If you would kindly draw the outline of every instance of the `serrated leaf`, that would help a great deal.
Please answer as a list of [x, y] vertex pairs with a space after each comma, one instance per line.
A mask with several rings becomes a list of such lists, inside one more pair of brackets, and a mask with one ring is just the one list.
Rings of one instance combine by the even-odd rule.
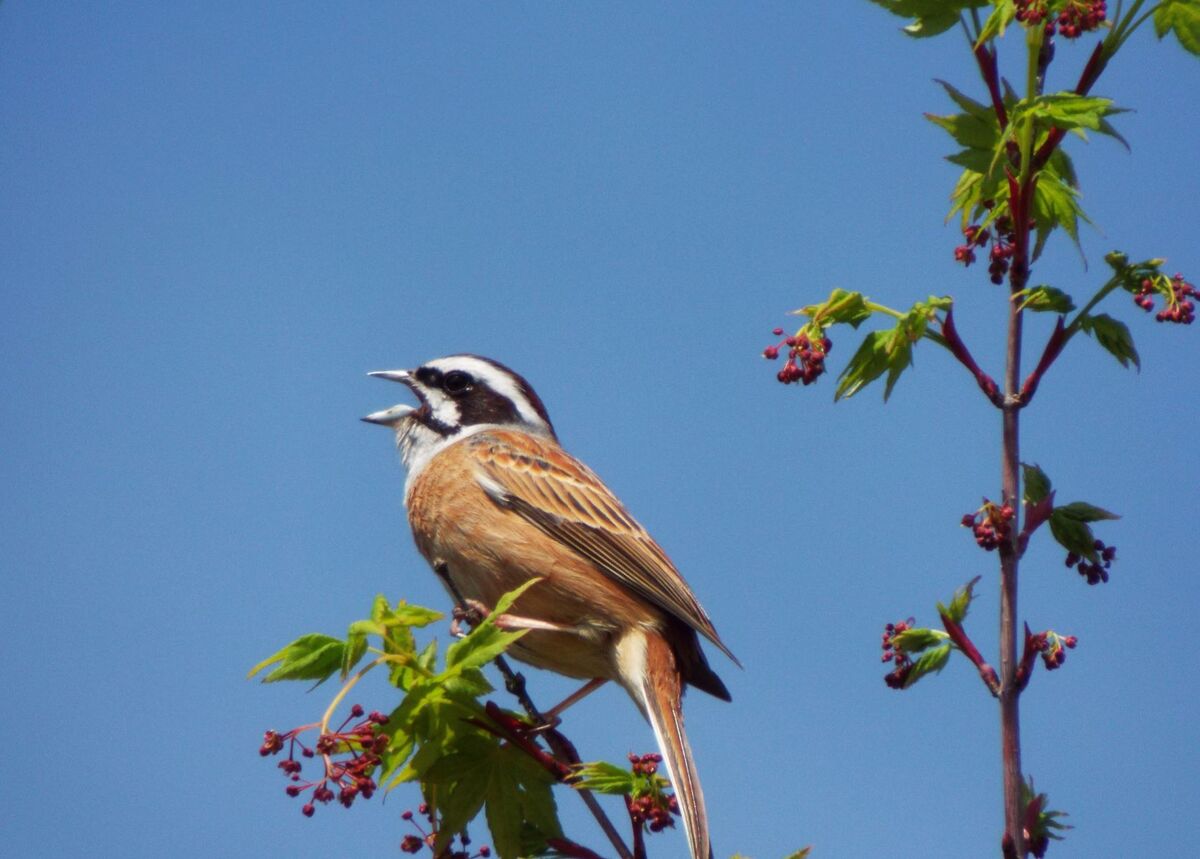
[[937, 606], [940, 615], [943, 615], [951, 621], [961, 625], [968, 613], [970, 604], [973, 599], [973, 590], [981, 577], [977, 576], [956, 590], [949, 604], [945, 606], [939, 602]]
[[1055, 512], [1081, 522], [1089, 522], [1120, 519], [1119, 515], [1085, 502], [1078, 501], [1055, 508]]
[[402, 601], [392, 611], [387, 621], [391, 624], [421, 628], [438, 621], [444, 617], [444, 613], [423, 606], [411, 604]]
[[979, 150], [990, 154], [999, 138], [998, 126], [972, 114], [966, 113], [947, 115], [940, 115], [925, 113], [925, 118], [947, 132], [956, 142], [970, 150]]
[[521, 638], [528, 630], [507, 631], [497, 628], [496, 619], [505, 613], [524, 592], [543, 580], [534, 578], [502, 596], [492, 608], [491, 613], [466, 636], [453, 644], [446, 652], [446, 674], [458, 673], [466, 669], [481, 667], [500, 655], [513, 643]]
[[1070, 516], [1061, 513], [1059, 508], [1050, 514], [1049, 523], [1052, 534], [1057, 542], [1069, 552], [1086, 558], [1096, 563], [1098, 556], [1094, 546], [1095, 538], [1093, 532], [1087, 524]]
[[582, 764], [577, 771], [580, 779], [573, 786], [591, 790], [597, 793], [617, 795], [632, 795], [635, 790], [636, 777], [631, 771], [603, 761]]
[[889, 332], [875, 331], [868, 334], [839, 376], [839, 381], [835, 393], [835, 400], [852, 396], [868, 384], [883, 375], [889, 368], [889, 359], [886, 343]]
[[1016, 112], [1018, 118], [1032, 117], [1044, 120], [1054, 126], [1064, 130], [1080, 128], [1099, 130], [1104, 117], [1120, 112], [1110, 99], [1094, 96], [1084, 96], [1070, 91], [1038, 96], [1031, 101], [1024, 101], [1018, 104]]
[[982, 28], [976, 45], [983, 45], [988, 41], [1004, 35], [1005, 30], [1015, 17], [1015, 3], [1011, 0], [998, 0], [994, 5], [993, 11], [989, 15]]
[[439, 830], [433, 850], [434, 855], [440, 855], [455, 835], [459, 834], [482, 809], [488, 788], [488, 766], [486, 760], [482, 762], [476, 761], [473, 773], [469, 776], [437, 790], [437, 807], [441, 815]]
[[365, 654], [367, 649], [367, 637], [364, 632], [354, 630], [358, 623], [351, 625], [343, 651], [340, 674], [341, 679], [345, 680]]
[[941, 79], [935, 79], [935, 83], [941, 86], [949, 96], [965, 113], [987, 122], [996, 122], [994, 112], [992, 108], [967, 96], [951, 84]]
[[517, 783], [500, 767], [492, 767], [486, 794], [486, 818], [496, 853], [502, 859], [515, 859], [521, 855], [522, 806], [520, 791]]
[[940, 644], [947, 639], [947, 634], [939, 630], [924, 628], [915, 628], [906, 630], [893, 636], [891, 640], [892, 646], [907, 653], [916, 653]]
[[905, 678], [904, 688], [909, 688], [927, 674], [940, 672], [945, 666], [950, 656], [951, 650], [951, 645], [947, 643], [925, 651], [913, 662]]
[[316, 680], [321, 683], [338, 671], [342, 664], [345, 644], [340, 640], [324, 634], [309, 634], [298, 638], [252, 668], [247, 677], [252, 677], [269, 666], [279, 663], [262, 681], [266, 683], [288, 680]]
[[1052, 488], [1051, 480], [1039, 466], [1035, 464], [1031, 465], [1022, 463], [1024, 490], [1024, 500], [1026, 504], [1034, 505], [1042, 501], [1050, 492]]
[[1160, 40], [1169, 32], [1173, 32], [1183, 48], [1194, 55], [1200, 55], [1200, 2], [1196, 0], [1164, 0], [1154, 10], [1154, 22], [1156, 34]]
[[827, 299], [819, 304], [809, 305], [792, 312], [795, 315], [806, 315], [824, 327], [834, 324], [847, 324], [855, 328], [872, 315], [872, 311], [868, 308], [865, 296], [861, 293], [835, 287]]
[[523, 786], [522, 811], [525, 821], [536, 829], [543, 838], [561, 836], [562, 832], [553, 791], [554, 781], [548, 773], [523, 753], [512, 757], [512, 767]]
[[986, 4], [987, 0], [871, 0], [896, 16], [913, 20], [902, 29], [908, 35], [919, 38], [931, 37], [946, 31], [957, 24], [961, 13], [964, 9], [975, 8]]
[[1078, 192], [1048, 166], [1039, 175], [1034, 191], [1033, 215], [1037, 223], [1037, 237], [1033, 254], [1035, 259], [1039, 256], [1049, 235], [1056, 226], [1061, 227], [1079, 248], [1078, 227], [1079, 219], [1091, 223], [1078, 202]]
[[1019, 309], [1037, 312], [1049, 312], [1061, 314], [1067, 314], [1075, 309], [1074, 302], [1068, 294], [1056, 288], [1044, 284], [1024, 289], [1014, 294], [1014, 298], [1020, 299]]
[[1130, 331], [1124, 323], [1106, 314], [1080, 316], [1079, 325], [1081, 330], [1094, 337], [1101, 346], [1116, 358], [1123, 367], [1128, 367], [1131, 362], [1140, 371], [1140, 358], [1133, 343]]

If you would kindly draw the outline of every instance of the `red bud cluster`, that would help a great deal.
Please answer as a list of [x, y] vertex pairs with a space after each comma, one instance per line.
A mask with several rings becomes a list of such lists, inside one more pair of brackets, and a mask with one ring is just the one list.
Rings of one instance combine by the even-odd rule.
[[[1190, 283], [1185, 281], [1181, 274], [1176, 274], [1170, 281], [1171, 295], [1166, 306], [1155, 315], [1156, 321], [1187, 325], [1194, 321], [1195, 306], [1192, 299], [1200, 298], [1200, 292]], [[1134, 293], [1134, 303], [1149, 313], [1154, 307], [1153, 296], [1158, 292], [1153, 281], [1148, 278], [1142, 281], [1140, 289]]]
[[[400, 843], [401, 853], [417, 854], [425, 848], [429, 848], [431, 855], [438, 838], [435, 815], [427, 804], [423, 803], [418, 807], [418, 812], [427, 822], [428, 830], [416, 821], [412, 810], [405, 810], [400, 817], [412, 826], [419, 834], [407, 834]], [[482, 846], [473, 855], [469, 849], [471, 840], [465, 832], [451, 839], [449, 844], [437, 855], [438, 859], [487, 859], [492, 855], [489, 846]], [[460, 847], [455, 846], [455, 839], [459, 841]]]
[[994, 551], [1001, 543], [1011, 539], [1011, 526], [1016, 512], [1010, 504], [996, 505], [985, 498], [983, 506], [973, 513], [964, 514], [961, 520], [961, 524], [972, 529], [977, 544], [986, 551]]
[[1047, 670], [1054, 670], [1062, 666], [1066, 659], [1065, 649], [1074, 649], [1077, 645], [1078, 641], [1075, 636], [1063, 636], [1049, 630], [1030, 636], [1027, 643], [1028, 647], [1039, 653]]
[[645, 825], [651, 832], [660, 832], [665, 828], [674, 826], [673, 816], [680, 813], [675, 795], [660, 793], [647, 793], [635, 798], [627, 798], [626, 802], [631, 821], [636, 828]]
[[911, 617], [906, 620], [886, 624], [881, 643], [882, 651], [881, 662], [894, 662], [894, 670], [885, 675], [885, 684], [891, 688], [896, 689], [903, 688], [908, 675], [911, 670], [912, 663], [908, 654], [898, 647], [894, 647], [894, 640], [896, 636], [912, 628], [916, 620]]
[[1068, 568], [1075, 567], [1081, 576], [1085, 577], [1089, 585], [1094, 585], [1101, 582], [1105, 583], [1109, 582], [1109, 570], [1116, 554], [1116, 546], [1106, 546], [1101, 540], [1095, 540], [1093, 546], [1099, 560], [1093, 561], [1072, 552], [1066, 556], [1065, 564]]
[[[774, 360], [779, 357], [781, 349], [787, 349], [787, 359], [784, 366], [777, 374], [776, 379], [783, 384], [801, 383], [807, 386], [825, 372], [824, 361], [832, 346], [830, 338], [822, 336], [819, 341], [810, 339], [807, 334], [802, 331], [795, 335], [787, 337], [778, 343], [767, 346], [763, 351], [763, 356], [769, 360]], [[783, 335], [783, 329], [777, 328], [772, 331], [775, 336]]]
[[1015, 19], [1027, 25], [1034, 25], [1045, 21], [1045, 31], [1047, 37], [1053, 36], [1056, 31], [1065, 38], [1074, 39], [1086, 32], [1094, 31], [1105, 22], [1107, 14], [1106, 0], [1070, 0], [1056, 16], [1050, 16], [1048, 9], [1048, 0], [1016, 0]]
[[[387, 734], [377, 733], [376, 728], [387, 723], [389, 717], [374, 711], [353, 726], [351, 721], [362, 717], [365, 711], [360, 705], [354, 705], [349, 716], [337, 731], [321, 734], [311, 749], [300, 740], [300, 734], [319, 726], [307, 725], [281, 734], [275, 731], [267, 731], [259, 751], [262, 756], [278, 754], [288, 744], [289, 756], [277, 765], [290, 782], [285, 791], [289, 797], [297, 797], [311, 789], [311, 800], [302, 807], [302, 813], [310, 818], [315, 812], [315, 802], [327, 804], [336, 798], [348, 809], [357, 797], [370, 798], [378, 787], [372, 777], [390, 740]], [[302, 763], [295, 758], [298, 749], [301, 757], [311, 758], [320, 753], [324, 763], [324, 776], [316, 781], [302, 781]], [[339, 752], [347, 757], [336, 758]]]
[[991, 281], [995, 284], [1001, 284], [1008, 271], [1011, 258], [1013, 254], [1015, 237], [1012, 231], [1011, 219], [1002, 216], [996, 220], [996, 230], [994, 238], [990, 231], [976, 224], [963, 226], [964, 244], [954, 247], [954, 259], [969, 267], [976, 259], [975, 248], [981, 249], [991, 242], [991, 249], [989, 253], [989, 273]]
[[640, 756], [631, 752], [628, 756], [633, 773], [643, 775], [652, 775], [656, 773], [658, 769], [658, 764], [662, 762], [662, 755], [655, 753], [647, 753]]

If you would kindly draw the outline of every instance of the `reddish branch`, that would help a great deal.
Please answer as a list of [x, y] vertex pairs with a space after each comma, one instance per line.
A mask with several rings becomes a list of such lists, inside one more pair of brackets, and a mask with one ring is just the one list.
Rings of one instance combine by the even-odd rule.
[[953, 319], [953, 308], [949, 308], [941, 322], [941, 333], [949, 350], [972, 374], [980, 388], [990, 401], [999, 408], [1003, 407], [1004, 401], [996, 382], [988, 375], [981, 370], [957, 332]]
[[1016, 681], [1019, 690], [1024, 690], [1028, 683], [1035, 665], [1036, 660], [1040, 651], [1034, 641], [1034, 637], [1027, 623], [1024, 626], [1024, 641], [1021, 661], [1017, 673]]
[[[1100, 41], [1096, 46], [1082, 72], [1074, 91], [1078, 95], [1086, 95], [1104, 69], [1108, 59], [1104, 49], [1104, 42]], [[1049, 159], [1066, 134], [1066, 130], [1056, 127], [1051, 129], [1046, 139], [1035, 155], [1032, 164], [1034, 172], [1041, 169]]]
[[570, 859], [603, 859], [600, 855], [581, 845], [562, 837], [546, 839], [547, 845], [561, 855]]
[[972, 662], [977, 668], [981, 678], [993, 696], [998, 697], [1000, 689], [999, 679], [996, 672], [983, 658], [974, 644], [966, 634], [961, 625], [954, 621], [944, 613], [940, 614], [943, 626], [952, 641]]
[[1029, 404], [1035, 393], [1042, 377], [1061, 352], [1066, 342], [1065, 329], [1063, 317], [1059, 316], [1055, 328], [1047, 342], [1040, 360], [1035, 369], [1025, 380], [1021, 388], [1020, 394], [1019, 407], [1023, 408]]
[[990, 95], [993, 107], [1002, 131], [1007, 127], [1007, 116], [1002, 97], [999, 82], [999, 76], [995, 51], [983, 44], [978, 44], [973, 48], [973, 52]]

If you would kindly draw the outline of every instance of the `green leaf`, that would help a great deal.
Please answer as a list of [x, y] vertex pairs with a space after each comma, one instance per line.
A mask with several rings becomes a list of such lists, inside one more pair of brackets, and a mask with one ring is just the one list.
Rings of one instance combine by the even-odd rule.
[[439, 856], [453, 837], [461, 832], [476, 816], [482, 808], [486, 797], [489, 784], [488, 776], [490, 769], [487, 760], [474, 759], [470, 774], [451, 784], [439, 787], [436, 794], [438, 800], [437, 807], [441, 814], [441, 819], [438, 836], [432, 852]]
[[345, 680], [365, 654], [367, 649], [367, 637], [365, 633], [355, 630], [355, 627], [364, 622], [360, 622], [351, 625], [343, 651], [340, 675], [341, 679]]
[[491, 771], [486, 794], [486, 818], [496, 852], [502, 859], [521, 856], [522, 809], [521, 795], [519, 785], [503, 768], [493, 767]]
[[1169, 32], [1173, 32], [1184, 49], [1195, 55], [1200, 55], [1200, 0], [1164, 0], [1154, 10], [1154, 21], [1156, 34], [1160, 40]]
[[636, 776], [630, 771], [607, 762], [601, 761], [583, 764], [578, 770], [579, 780], [575, 783], [575, 787], [588, 789], [598, 793], [616, 795], [633, 795], [636, 787]]
[[791, 312], [795, 315], [806, 315], [823, 328], [835, 324], [848, 324], [855, 329], [872, 314], [862, 293], [849, 291], [836, 287], [827, 299], [819, 304], [809, 305]]
[[1055, 512], [1080, 522], [1089, 522], [1120, 519], [1120, 516], [1098, 507], [1084, 502], [1077, 501], [1055, 508]]
[[1039, 285], [1021, 290], [1013, 295], [1020, 300], [1019, 309], [1040, 312], [1051, 312], [1061, 314], [1066, 314], [1074, 310], [1075, 306], [1071, 297], [1061, 290], [1047, 285]]
[[940, 672], [945, 666], [950, 656], [951, 650], [951, 645], [947, 643], [938, 647], [927, 650], [914, 661], [904, 681], [904, 688], [909, 688], [925, 675]]
[[454, 643], [446, 652], [446, 674], [459, 673], [466, 669], [481, 667], [500, 655], [514, 642], [521, 638], [528, 630], [505, 631], [496, 627], [496, 619], [505, 613], [524, 592], [543, 580], [534, 578], [502, 596], [491, 610], [490, 614], [464, 638]]
[[1024, 490], [1024, 500], [1026, 504], [1035, 505], [1048, 496], [1052, 488], [1051, 480], [1037, 464], [1030, 465], [1022, 463]]
[[1011, 0], [996, 0], [993, 10], [984, 24], [976, 44], [981, 45], [993, 39], [1004, 35], [1005, 30], [1015, 17], [1015, 3]]
[[1098, 561], [1098, 555], [1094, 547], [1095, 537], [1089, 526], [1085, 523], [1061, 512], [1060, 508], [1052, 512], [1049, 519], [1049, 523], [1052, 534], [1057, 542], [1070, 552], [1088, 559], [1093, 562]]
[[1019, 102], [1015, 113], [1014, 122], [1027, 118], [1037, 118], [1045, 121], [1050, 125], [1065, 130], [1084, 128], [1099, 131], [1103, 118], [1121, 112], [1110, 99], [1093, 96], [1086, 96], [1071, 92], [1058, 93], [1038, 96], [1030, 101]]
[[888, 332], [876, 331], [868, 334], [839, 376], [839, 381], [835, 393], [835, 400], [852, 396], [868, 384], [883, 375], [888, 370], [890, 361], [887, 350]]
[[955, 103], [966, 113], [978, 119], [992, 123], [998, 124], [993, 109], [989, 106], [970, 98], [945, 80], [935, 79], [935, 83], [941, 86]]
[[1039, 256], [1049, 235], [1056, 226], [1061, 227], [1078, 248], [1078, 220], [1091, 223], [1078, 202], [1078, 192], [1048, 164], [1039, 175], [1034, 191], [1033, 214], [1037, 224], [1037, 237], [1033, 254], [1035, 259]]
[[1098, 343], [1118, 360], [1123, 367], [1128, 367], [1131, 361], [1140, 371], [1140, 358], [1133, 343], [1129, 329], [1125, 324], [1105, 314], [1083, 315], [1078, 319], [1079, 329], [1095, 338]]
[[440, 620], [444, 617], [444, 613], [425, 607], [411, 604], [401, 601], [391, 613], [386, 622], [390, 625], [398, 625], [421, 628]]
[[893, 636], [891, 640], [894, 647], [907, 653], [917, 653], [926, 649], [940, 644], [947, 639], [947, 634], [939, 630], [924, 628], [915, 628], [906, 630]]
[[269, 666], [279, 663], [277, 667], [263, 678], [263, 682], [275, 682], [285, 680], [316, 680], [321, 683], [338, 671], [343, 663], [345, 645], [341, 640], [322, 634], [310, 634], [298, 638], [252, 668], [247, 677], [252, 677]]
[[990, 122], [986, 119], [969, 113], [946, 115], [938, 115], [926, 113], [925, 118], [949, 133], [957, 143], [971, 150], [980, 150], [988, 153], [989, 157], [999, 137], [998, 126], [994, 120]]
[[939, 602], [937, 606], [940, 615], [943, 615], [954, 623], [961, 624], [966, 618], [970, 604], [973, 599], [973, 589], [981, 577], [977, 576], [956, 590], [948, 606]]
[[934, 36], [946, 31], [956, 25], [962, 12], [967, 9], [978, 8], [988, 4], [988, 0], [871, 0], [896, 16], [914, 20], [903, 28], [904, 32], [913, 37], [922, 38]]

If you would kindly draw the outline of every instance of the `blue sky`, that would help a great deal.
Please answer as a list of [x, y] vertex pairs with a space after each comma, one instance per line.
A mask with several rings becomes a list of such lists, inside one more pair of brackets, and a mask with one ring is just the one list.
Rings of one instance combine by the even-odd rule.
[[[923, 347], [886, 408], [875, 389], [835, 407], [830, 378], [807, 390], [780, 387], [758, 353], [790, 310], [842, 285], [899, 307], [934, 293], [958, 297], [958, 324], [980, 361], [1000, 375], [1002, 293], [951, 260], [958, 231], [942, 224], [954, 169], [941, 160], [950, 143], [920, 112], [949, 110], [934, 77], [980, 92], [961, 39], [912, 42], [868, 3], [813, 4], [107, 4], [0, 5], [0, 253], [2, 601], [9, 746], [0, 787], [5, 853], [38, 856], [391, 855], [411, 794], [303, 818], [274, 767], [255, 754], [262, 731], [312, 721], [333, 690], [246, 682], [248, 667], [303, 631], [343, 632], [378, 593], [444, 608], [447, 600], [411, 545], [401, 505], [402, 473], [386, 433], [357, 419], [397, 401], [401, 391], [364, 375], [463, 350], [494, 356], [523, 372], [544, 398], [567, 447], [592, 465], [671, 552], [746, 670], [713, 657], [735, 701], [688, 696], [688, 726], [706, 788], [718, 854], [770, 858], [811, 842], [818, 857], [995, 855], [1001, 810], [996, 709], [964, 659], [903, 695], [883, 686], [877, 638], [888, 619], [934, 620], [933, 603], [976, 574], [984, 577], [968, 628], [985, 652], [995, 652], [995, 559], [978, 551], [957, 520], [998, 488], [999, 417], [950, 358]], [[1125, 371], [1088, 341], [1073, 344], [1026, 413], [1023, 458], [1042, 464], [1066, 500], [1085, 499], [1125, 514], [1100, 532], [1120, 552], [1110, 585], [1088, 589], [1045, 539], [1030, 549], [1021, 586], [1023, 617], [1081, 638], [1061, 672], [1036, 675], [1023, 701], [1026, 768], [1076, 827], [1050, 856], [1190, 855], [1197, 836], [1197, 583], [1190, 525], [1196, 495], [1196, 330], [1157, 326], [1121, 297], [1110, 311], [1129, 321], [1144, 361], [1141, 375]], [[1033, 277], [1078, 292], [1099, 282], [1111, 246], [1199, 276], [1196, 64], [1177, 46], [1141, 34], [1095, 88], [1137, 111], [1117, 118], [1133, 154], [1110, 141], [1070, 142], [1096, 229], [1082, 236], [1089, 268], [1058, 238]], [[617, 759], [654, 741], [630, 702], [610, 688], [572, 711], [567, 727], [585, 757]], [[574, 796], [559, 797], [565, 823], [580, 842], [603, 846]], [[1069, 87], [1086, 49], [1062, 45], [1052, 88]], [[367, 683], [358, 698], [370, 708], [391, 706], [386, 687]], [[533, 689], [548, 702], [568, 685], [538, 674]], [[655, 856], [681, 855], [678, 833], [650, 842]], [[856, 343], [843, 332], [830, 359], [836, 370]]]

